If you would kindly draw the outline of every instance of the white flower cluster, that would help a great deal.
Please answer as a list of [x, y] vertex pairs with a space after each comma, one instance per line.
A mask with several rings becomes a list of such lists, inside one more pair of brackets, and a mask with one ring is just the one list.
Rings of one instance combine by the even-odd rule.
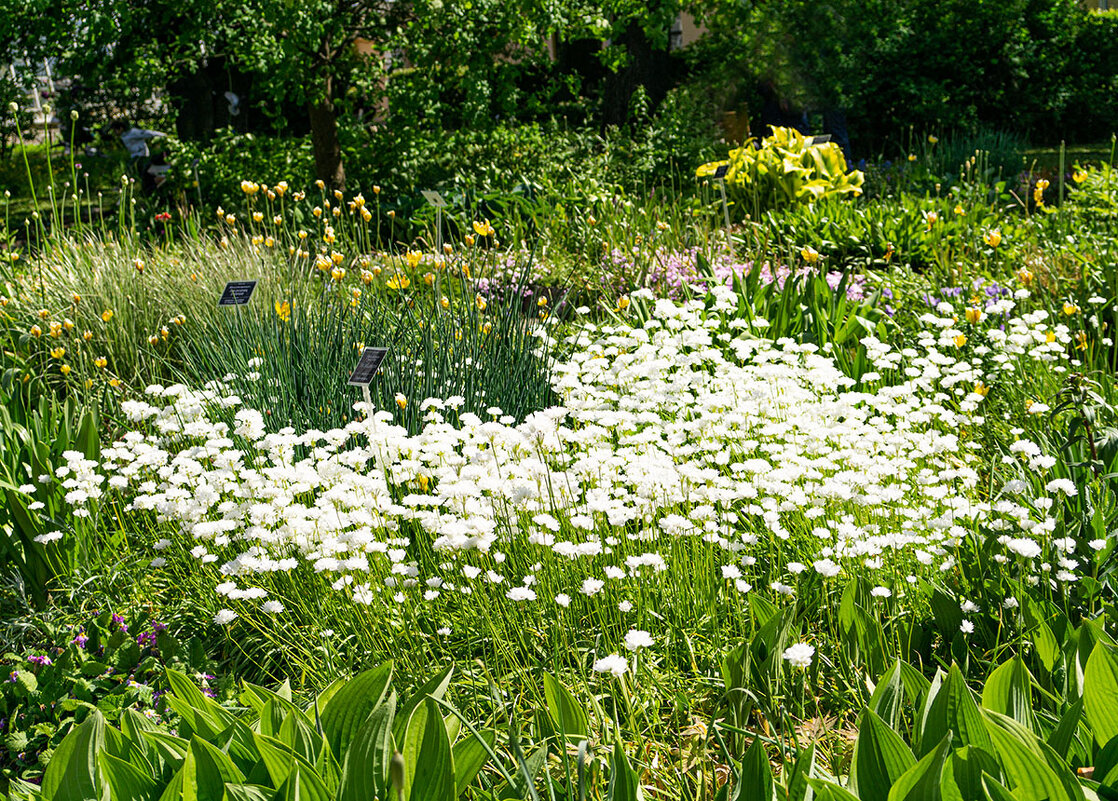
[[[829, 580], [848, 570], [893, 576], [952, 569], [952, 549], [977, 525], [1007, 526], [1004, 558], [1037, 556], [1048, 526], [1045, 503], [980, 502], [974, 453], [959, 440], [960, 427], [981, 424], [982, 386], [1021, 359], [1059, 360], [1070, 338], [1067, 329], [1045, 330], [1043, 314], [1008, 319], [1005, 331], [991, 327], [982, 351], [969, 361], [959, 357], [955, 317], [929, 315], [915, 346], [898, 351], [871, 337], [864, 340], [875, 370], [859, 388], [816, 346], [755, 338], [721, 312], [734, 302], [723, 295], [714, 309], [659, 300], [647, 324], [586, 329], [566, 343], [571, 355], [552, 371], [562, 405], [533, 414], [518, 425], [495, 408], [488, 419], [457, 411], [458, 399], [424, 400], [427, 426], [411, 436], [385, 410], [336, 430], [267, 433], [259, 411], [238, 408], [233, 427], [219, 421], [220, 411], [241, 405], [220, 383], [201, 389], [149, 387], [150, 402], [129, 402], [123, 411], [140, 427], [104, 451], [101, 470], [133, 511], [150, 512], [173, 533], [159, 543], [158, 565], [172, 558], [171, 542], [201, 570], [213, 561], [217, 593], [232, 601], [262, 600], [271, 594], [256, 585], [309, 565], [329, 587], [358, 605], [467, 603], [476, 592], [498, 603], [551, 606], [555, 615], [572, 604], [611, 603], [626, 612], [642, 587], [654, 587], [670, 569], [692, 571], [676, 544], [689, 540], [710, 551], [716, 577], [737, 594], [768, 586], [781, 595], [795, 594], [795, 576], [806, 569]], [[104, 477], [77, 457], [69, 462], [72, 491], [96, 497]], [[652, 635], [634, 627], [622, 643], [631, 652], [654, 645]], [[614, 654], [595, 668], [621, 675], [626, 660]], [[811, 662], [806, 647], [784, 657], [798, 666]], [[1022, 439], [1022, 457], [1039, 459], [1039, 447]], [[873, 595], [886, 600], [904, 588], [879, 586]], [[1070, 577], [1075, 563], [1066, 553], [1058, 579]], [[1048, 490], [1070, 496], [1075, 488], [1054, 480]], [[267, 599], [261, 611], [279, 615], [285, 605]], [[237, 613], [222, 609], [219, 622], [229, 623]]]

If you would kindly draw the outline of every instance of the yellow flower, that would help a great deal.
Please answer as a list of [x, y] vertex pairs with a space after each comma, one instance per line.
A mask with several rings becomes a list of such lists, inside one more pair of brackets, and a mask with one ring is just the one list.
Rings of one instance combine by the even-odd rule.
[[281, 197], [285, 194], [288, 188], [288, 185], [286, 181], [282, 181], [276, 185], [275, 185], [274, 189], [277, 195]]
[[447, 296], [443, 295], [440, 299], [440, 304], [443, 309], [447, 309], [450, 305], [450, 301]]
[[405, 275], [397, 274], [387, 280], [386, 285], [391, 289], [397, 289], [401, 290], [406, 289], [410, 286], [410, 279]]
[[275, 245], [275, 238], [269, 236], [264, 239], [265, 246], [270, 248]]
[[587, 221], [588, 225], [592, 227], [596, 226], [597, 222], [596, 218], [591, 215], [587, 217]]
[[1072, 176], [1073, 181], [1078, 184], [1084, 182], [1088, 177], [1088, 173], [1083, 170], [1076, 170]]
[[274, 309], [277, 316], [284, 322], [290, 321], [291, 315], [291, 305], [289, 301], [279, 302], [278, 301], [274, 303]]
[[1026, 399], [1025, 403], [1025, 407], [1028, 411], [1035, 403], [1036, 402], [1032, 399]]
[[487, 305], [487, 301], [481, 294], [477, 294], [475, 298], [475, 302], [476, 306], [479, 310], [484, 310]]
[[153, 346], [158, 344], [160, 339], [158, 334], [154, 334], [148, 337], [149, 344], [153, 345]]
[[253, 221], [258, 223], [263, 221], [263, 213], [259, 211], [255, 211], [257, 212], [253, 212], [252, 217]]
[[420, 251], [412, 251], [410, 250], [406, 252], [405, 258], [407, 264], [410, 269], [416, 269], [422, 261], [423, 255]]
[[324, 189], [325, 185], [324, 181], [320, 179], [319, 179], [315, 181], [315, 186], [320, 190]]
[[340, 281], [344, 280], [346, 273], [345, 268], [338, 267], [334, 267], [331, 271], [331, 276], [334, 281]]
[[482, 333], [488, 335], [492, 330], [492, 322], [486, 321], [481, 327]]
[[245, 180], [241, 182], [241, 188], [244, 193], [251, 196], [259, 190], [259, 185], [251, 181]]
[[52, 358], [59, 359], [63, 358], [66, 352], [64, 347], [59, 347], [51, 349], [50, 354]]
[[630, 299], [626, 296], [622, 296], [618, 301], [617, 306], [617, 310], [624, 310], [628, 308], [630, 304]]
[[1031, 284], [1035, 275], [1031, 271], [1026, 268], [1021, 268], [1016, 274], [1019, 281], [1026, 286], [1032, 285]]
[[988, 394], [990, 388], [980, 381], [979, 381], [974, 384], [974, 393], [984, 397]]
[[909, 154], [907, 158], [909, 162], [914, 162], [917, 160], [917, 156], [914, 154]]
[[820, 255], [812, 246], [805, 246], [801, 251], [801, 256], [806, 263], [813, 264], [819, 260]]
[[111, 378], [109, 381], [110, 386], [114, 388], [118, 388], [121, 384], [120, 380], [116, 378]]
[[962, 348], [967, 342], [967, 338], [964, 334], [960, 334], [955, 336], [953, 340], [954, 344], [957, 348]]
[[106, 368], [108, 363], [106, 357], [97, 357], [94, 361], [95, 366], [102, 369]]
[[924, 214], [927, 227], [926, 229], [930, 231], [933, 226], [938, 220], [938, 213], [934, 211], [929, 211]]
[[1086, 350], [1088, 346], [1087, 341], [1087, 336], [1086, 332], [1082, 331], [1077, 333], [1076, 338], [1077, 341], [1076, 348], [1080, 350]]
[[234, 224], [235, 220], [236, 220], [235, 215], [231, 214], [227, 214], [225, 218], [225, 222], [230, 225]]
[[297, 234], [298, 237], [301, 241], [306, 239], [308, 236], [308, 232], [304, 230], [300, 230]]
[[321, 207], [316, 207], [312, 210], [312, 214], [317, 218], [322, 216], [323, 211]]
[[163, 340], [168, 340], [170, 332], [166, 326], [162, 326], [159, 333]]
[[186, 320], [186, 316], [180, 313], [180, 314], [173, 318], [172, 321], [177, 325], [181, 326], [185, 324]]
[[395, 210], [390, 210], [386, 213], [389, 219], [394, 219], [396, 215], [396, 214]]
[[994, 228], [984, 234], [984, 240], [987, 245], [993, 248], [997, 248], [1000, 244], [1002, 240], [1002, 236], [999, 229]]
[[70, 365], [64, 363], [60, 367], [60, 372], [64, 375], [68, 375], [71, 371]]
[[543, 307], [547, 306], [549, 301], [547, 297], [541, 295], [537, 301], [537, 307]]
[[92, 331], [85, 330], [82, 335], [83, 340], [88, 341], [92, 340], [93, 335]]
[[1079, 307], [1074, 303], [1065, 301], [1062, 308], [1064, 315], [1068, 316], [1072, 316], [1076, 314], [1080, 311]]
[[935, 144], [939, 142], [938, 137], [937, 137], [933, 135], [929, 135], [927, 139], [928, 143], [933, 144]]
[[85, 387], [87, 390], [92, 389], [93, 385], [93, 383], [92, 379], [87, 378], [85, 381]]
[[364, 222], [369, 222], [372, 218], [372, 214], [367, 208], [361, 207], [360, 212], [361, 216]]
[[64, 318], [63, 322], [63, 326], [66, 331], [72, 331], [75, 326], [74, 322], [68, 318]]
[[1051, 331], [1047, 331], [1045, 339], [1046, 339], [1046, 343], [1050, 344], [1056, 342], [1056, 334]]
[[331, 251], [330, 257], [332, 262], [336, 265], [340, 265], [344, 259], [344, 255], [335, 251]]
[[379, 195], [381, 192], [381, 188], [378, 184], [373, 186], [373, 191], [374, 195]]
[[402, 410], [406, 409], [407, 404], [407, 400], [405, 396], [400, 393], [395, 394], [395, 402], [401, 411]]
[[50, 324], [50, 328], [49, 332], [51, 336], [56, 338], [61, 336], [63, 328], [61, 323], [56, 322], [52, 321]]
[[1038, 180], [1036, 184], [1036, 188], [1042, 191], [1046, 190], [1050, 184], [1048, 180], [1043, 178]]
[[429, 272], [424, 275], [424, 281], [427, 286], [433, 286], [435, 279], [435, 274]]
[[968, 307], [965, 312], [965, 317], [968, 323], [977, 324], [982, 319], [983, 313], [981, 309], [976, 307]]
[[961, 204], [957, 204], [954, 208], [954, 213], [961, 216], [965, 214], [965, 209]]
[[472, 225], [473, 229], [478, 236], [483, 236], [483, 237], [492, 235], [496, 232], [487, 219], [482, 222], [474, 221]]
[[468, 247], [472, 247], [475, 243], [475, 239], [473, 235], [467, 234], [464, 239], [465, 242]]
[[334, 192], [333, 193], [336, 199], [341, 200], [343, 197], [343, 193], [339, 190], [334, 190]]
[[76, 293], [72, 293], [72, 302], [75, 306], [79, 304], [81, 300], [81, 295]]
[[370, 271], [362, 269], [361, 274], [361, 281], [366, 285], [371, 284], [374, 279], [374, 275]]

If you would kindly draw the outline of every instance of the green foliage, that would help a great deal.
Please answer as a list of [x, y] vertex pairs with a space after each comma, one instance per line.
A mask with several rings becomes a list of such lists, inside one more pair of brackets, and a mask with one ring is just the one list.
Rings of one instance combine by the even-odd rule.
[[[400, 707], [391, 684], [392, 664], [388, 663], [337, 683], [304, 709], [290, 701], [290, 692], [280, 694], [243, 682], [239, 699], [243, 707], [235, 713], [201, 693], [186, 676], [169, 668], [165, 673], [171, 689], [166, 701], [178, 716], [177, 735], [163, 732], [129, 710], [118, 728], [109, 725], [101, 711], [95, 709], [60, 742], [42, 778], [42, 800], [102, 797], [103, 792], [116, 800], [147, 798], [275, 798], [352, 801], [409, 799], [447, 801], [469, 794], [472, 787], [486, 798], [535, 798], [536, 770], [521, 764], [525, 781], [515, 780], [494, 749], [493, 732], [476, 730], [444, 698], [450, 674], [447, 670]], [[609, 798], [640, 799], [638, 779], [618, 744], [612, 773], [621, 789]], [[498, 787], [488, 772], [504, 778]]]
[[17, 384], [13, 387], [9, 376], [9, 393], [4, 393], [6, 404], [0, 408], [0, 499], [0, 548], [5, 564], [11, 565], [17, 572], [27, 595], [36, 606], [43, 606], [53, 585], [58, 579], [69, 577], [80, 562], [91, 560], [93, 551], [93, 527], [88, 520], [74, 515], [66, 486], [41, 477], [69, 474], [65, 452], [77, 451], [86, 459], [97, 460], [100, 453], [100, 415], [96, 404], [83, 408], [73, 397], [61, 402], [49, 396], [39, 396], [36, 403], [30, 401], [24, 389]]
[[860, 195], [864, 176], [858, 169], [848, 173], [842, 150], [835, 143], [813, 144], [812, 139], [791, 128], [776, 128], [771, 136], [765, 138], [757, 148], [751, 139], [737, 149], [730, 151], [728, 162], [714, 162], [703, 165], [697, 172], [698, 178], [712, 177], [717, 168], [725, 164], [729, 167], [724, 178], [725, 186], [734, 201], [735, 214], [757, 218], [761, 212], [803, 205], [829, 198]]
[[165, 688], [164, 671], [169, 667], [212, 678], [207, 672], [210, 668], [198, 641], [182, 642], [166, 625], [143, 614], [125, 618], [107, 610], [77, 626], [40, 622], [36, 644], [23, 654], [6, 653], [0, 662], [7, 681], [0, 683], [0, 716], [6, 723], [0, 759], [3, 780], [41, 780], [45, 766], [59, 754], [62, 741], [95, 711], [124, 727], [152, 727], [161, 720], [158, 694]]

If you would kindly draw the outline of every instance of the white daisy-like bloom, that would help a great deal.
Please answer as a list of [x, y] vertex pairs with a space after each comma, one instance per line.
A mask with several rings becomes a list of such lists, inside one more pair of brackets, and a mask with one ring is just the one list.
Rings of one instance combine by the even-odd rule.
[[623, 644], [629, 651], [636, 651], [643, 648], [653, 647], [654, 643], [652, 636], [646, 631], [637, 629], [633, 629], [626, 633]]
[[570, 604], [571, 601], [570, 596], [564, 593], [560, 593], [555, 596], [555, 601], [557, 605], [563, 608], [567, 608]]
[[792, 645], [785, 649], [782, 655], [784, 660], [794, 667], [804, 669], [811, 665], [815, 652], [815, 648], [809, 644], [800, 642]]
[[973, 633], [974, 629], [974, 625], [972, 621], [965, 619], [960, 623], [960, 631], [965, 634], [969, 634]]
[[284, 612], [284, 606], [281, 602], [274, 600], [267, 600], [261, 606], [261, 610], [268, 614], [278, 614]]
[[609, 673], [616, 677], [621, 677], [628, 671], [628, 664], [626, 658], [617, 654], [611, 654], [596, 660], [593, 664], [593, 671], [600, 673]]
[[213, 622], [223, 626], [231, 622], [238, 617], [238, 614], [234, 611], [227, 609], [221, 609], [214, 615]]

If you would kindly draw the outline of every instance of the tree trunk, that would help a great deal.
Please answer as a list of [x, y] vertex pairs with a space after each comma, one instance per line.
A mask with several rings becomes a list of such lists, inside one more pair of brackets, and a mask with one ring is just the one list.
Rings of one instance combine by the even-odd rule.
[[643, 86], [654, 109], [663, 99], [669, 86], [669, 55], [667, 51], [654, 49], [652, 43], [638, 22], [632, 21], [617, 41], [626, 48], [627, 63], [617, 71], [607, 74], [603, 95], [602, 118], [603, 126], [622, 125], [629, 119], [629, 106], [634, 90]]
[[310, 102], [309, 110], [312, 144], [315, 161], [316, 176], [333, 189], [345, 190], [345, 173], [338, 131], [336, 112], [332, 97], [332, 81], [327, 78], [324, 97]]

